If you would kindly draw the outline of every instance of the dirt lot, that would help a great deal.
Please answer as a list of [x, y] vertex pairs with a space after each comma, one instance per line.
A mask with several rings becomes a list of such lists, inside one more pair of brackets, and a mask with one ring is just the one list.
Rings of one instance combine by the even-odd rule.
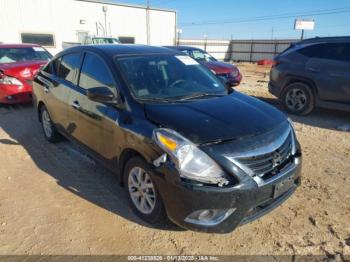
[[[0, 106], [0, 254], [164, 254], [214, 254], [218, 255], [233, 254], [318, 254], [341, 259], [345, 255], [350, 256], [350, 132], [338, 131], [337, 127], [350, 124], [350, 117], [348, 113], [332, 111], [318, 111], [307, 117], [292, 117], [295, 123], [296, 131], [304, 152], [303, 184], [292, 197], [278, 209], [257, 221], [239, 228], [231, 234], [221, 235], [207, 234], [181, 230], [171, 226], [160, 229], [153, 228], [143, 223], [133, 215], [126, 204], [123, 190], [116, 185], [116, 178], [83, 154], [68, 142], [63, 142], [53, 145], [45, 141], [32, 106]], [[244, 77], [244, 81], [238, 90], [263, 99], [279, 107], [278, 101], [267, 93], [268, 68], [245, 64], [240, 64]]]

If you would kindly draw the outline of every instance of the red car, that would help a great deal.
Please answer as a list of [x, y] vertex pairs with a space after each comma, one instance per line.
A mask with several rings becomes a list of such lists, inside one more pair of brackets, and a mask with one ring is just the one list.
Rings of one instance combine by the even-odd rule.
[[15, 103], [25, 103], [31, 101], [32, 89], [31, 80], [32, 82], [34, 76], [40, 69], [44, 65], [51, 59], [52, 55], [41, 46], [32, 44], [0, 44], [0, 103], [10, 104]]
[[165, 46], [168, 48], [175, 49], [187, 54], [201, 64], [213, 71], [216, 75], [224, 78], [230, 86], [235, 86], [239, 85], [242, 79], [242, 75], [239, 70], [235, 65], [218, 61], [212, 56], [206, 52], [198, 48], [186, 46]]

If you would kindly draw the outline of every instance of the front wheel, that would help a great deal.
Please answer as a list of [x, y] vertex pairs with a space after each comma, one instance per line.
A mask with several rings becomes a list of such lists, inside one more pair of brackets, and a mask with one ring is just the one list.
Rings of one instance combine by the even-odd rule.
[[151, 224], [158, 224], [166, 220], [166, 215], [161, 197], [156, 188], [151, 176], [151, 171], [147, 163], [141, 158], [135, 157], [128, 161], [125, 167], [124, 180], [124, 184], [130, 204], [135, 214], [145, 221]]
[[281, 98], [283, 105], [288, 112], [292, 114], [302, 115], [306, 115], [313, 111], [314, 107], [314, 97], [313, 93], [311, 89], [307, 84], [301, 83], [294, 83], [287, 86], [283, 92]]

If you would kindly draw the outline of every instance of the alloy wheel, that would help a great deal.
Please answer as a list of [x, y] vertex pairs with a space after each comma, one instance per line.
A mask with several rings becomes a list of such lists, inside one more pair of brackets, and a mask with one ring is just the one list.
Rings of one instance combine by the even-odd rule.
[[156, 201], [156, 197], [155, 188], [148, 173], [140, 167], [135, 167], [130, 170], [128, 178], [128, 188], [131, 199], [136, 208], [143, 214], [151, 214], [154, 209]]
[[307, 96], [305, 92], [303, 90], [294, 88], [294, 89], [289, 90], [285, 98], [285, 103], [288, 108], [293, 111], [297, 111], [301, 110], [306, 106], [307, 102]]
[[48, 110], [44, 110], [42, 113], [42, 123], [45, 134], [49, 139], [51, 137], [53, 132], [52, 127], [51, 120], [49, 115], [47, 111]]

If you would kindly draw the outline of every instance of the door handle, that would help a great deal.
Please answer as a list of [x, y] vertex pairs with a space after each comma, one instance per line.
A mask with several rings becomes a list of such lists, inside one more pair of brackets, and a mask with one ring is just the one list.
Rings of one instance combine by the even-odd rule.
[[74, 101], [72, 104], [72, 107], [75, 109], [80, 109], [81, 107], [78, 101]]
[[49, 87], [46, 85], [44, 85], [44, 92], [47, 93], [49, 92]]
[[310, 70], [309, 71], [313, 72], [317, 73], [315, 72], [320, 72], [320, 69], [310, 67], [306, 69]]

